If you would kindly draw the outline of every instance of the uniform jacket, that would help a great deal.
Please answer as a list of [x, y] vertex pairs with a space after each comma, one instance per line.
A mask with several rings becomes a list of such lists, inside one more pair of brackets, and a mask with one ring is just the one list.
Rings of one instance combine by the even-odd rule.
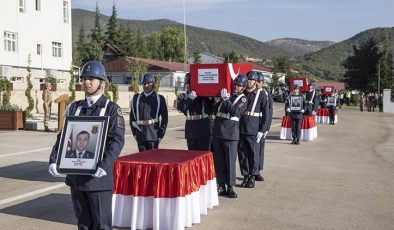
[[[291, 117], [289, 118], [296, 118], [301, 119], [303, 114], [301, 113], [303, 112], [292, 112], [294, 111], [290, 112], [289, 116]], [[306, 105], [307, 107], [305, 100], [305, 98], [303, 94], [298, 94], [303, 97], [300, 98], [302, 98], [300, 103], [302, 103], [302, 108], [305, 112], [306, 110]], [[285, 103], [285, 109], [287, 112], [287, 108], [291, 107], [290, 106], [290, 96], [294, 95], [295, 94], [290, 94], [288, 98]]]
[[[96, 178], [89, 175], [78, 175], [68, 174], [66, 178], [66, 183], [67, 185], [79, 190], [89, 191], [112, 190], [114, 182], [113, 179], [113, 163], [119, 155], [124, 145], [125, 123], [120, 107], [116, 103], [109, 101], [105, 112], [105, 116], [109, 116], [108, 132], [102, 160], [98, 162], [97, 166], [103, 169], [108, 174], [100, 178]], [[67, 108], [66, 116], [73, 116], [77, 110], [78, 106], [82, 106], [79, 116], [99, 116], [101, 109], [105, 107], [106, 101], [108, 100], [103, 94], [94, 104], [89, 107], [86, 100], [81, 100], [73, 103]], [[50, 164], [56, 162], [56, 157], [60, 142], [61, 134], [60, 132], [57, 137], [57, 140], [51, 151], [49, 162]]]
[[[76, 148], [75, 150], [67, 152], [66, 153], [65, 159], [66, 158], [76, 158], [78, 157]], [[84, 159], [93, 159], [94, 157], [94, 153], [87, 150], [86, 150], [82, 157]]]
[[[216, 116], [213, 127], [212, 136], [215, 138], [227, 140], [239, 140], [240, 131], [239, 126], [239, 121], [237, 121]], [[239, 95], [233, 95], [227, 100], [220, 99], [215, 105], [215, 111], [218, 113], [222, 113], [227, 114], [231, 117], [235, 117], [240, 118], [245, 111], [247, 106], [247, 100], [246, 96], [242, 94], [242, 97], [235, 104], [234, 102]]]
[[310, 91], [306, 92], [306, 96], [305, 97], [307, 106], [309, 110], [314, 111], [316, 112], [318, 103], [319, 101], [317, 99], [317, 94], [315, 90]]
[[327, 101], [330, 101], [331, 98], [331, 101], [333, 97], [334, 97], [335, 105], [336, 106], [330, 105], [326, 104], [328, 105], [327, 107], [331, 109], [337, 109], [337, 108], [340, 104], [340, 100], [338, 96], [329, 96], [327, 97]]
[[268, 98], [265, 90], [260, 89], [256, 89], [250, 92], [244, 91], [247, 98], [247, 105], [246, 112], [251, 112], [256, 99], [257, 100], [255, 108], [253, 113], [260, 113], [260, 116], [251, 116], [243, 114], [240, 120], [240, 133], [247, 135], [255, 135], [259, 132], [263, 132], [267, 131], [269, 115], [269, 107]]
[[[130, 125], [133, 135], [145, 141], [158, 141], [158, 138], [162, 139], [165, 134], [168, 122], [168, 113], [166, 101], [162, 95], [157, 94], [154, 92], [147, 96], [143, 93], [139, 93], [134, 96], [131, 102], [130, 121]], [[140, 130], [139, 130], [132, 125], [132, 122], [137, 121], [137, 117], [139, 117], [139, 121], [158, 119], [158, 121], [152, 124], [148, 125], [138, 125]], [[159, 102], [160, 104], [159, 111], [156, 118], [156, 116], [158, 105], [157, 95], [159, 98]], [[138, 108], [136, 107], [138, 102]]]
[[211, 127], [211, 120], [209, 119], [209, 115], [213, 115], [213, 107], [214, 101], [206, 97], [198, 97], [193, 100], [187, 97], [189, 93], [186, 92], [179, 95], [177, 99], [177, 109], [185, 115], [188, 116], [202, 116], [202, 119], [192, 120], [186, 120], [185, 125], [185, 139], [193, 139], [210, 138], [212, 134]]
[[272, 123], [273, 113], [273, 97], [271, 93], [268, 93], [264, 88], [263, 90], [265, 91], [268, 98], [269, 112], [269, 116], [267, 120], [267, 131], [269, 131]]

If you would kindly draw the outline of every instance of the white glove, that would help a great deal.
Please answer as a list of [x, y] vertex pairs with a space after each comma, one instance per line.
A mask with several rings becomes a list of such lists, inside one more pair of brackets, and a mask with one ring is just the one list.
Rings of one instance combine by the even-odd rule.
[[195, 91], [191, 91], [188, 95], [188, 98], [192, 100], [194, 100], [197, 96], [196, 92]]
[[312, 111], [312, 115], [316, 115], [316, 112], [314, 111]]
[[290, 113], [291, 112], [290, 108], [287, 108], [286, 111]]
[[160, 143], [162, 139], [163, 138], [158, 138], [158, 144], [160, 144]]
[[301, 112], [302, 113], [306, 112], [302, 109]]
[[256, 142], [259, 143], [260, 143], [261, 139], [262, 138], [264, 134], [262, 132], [258, 132], [256, 136]]
[[267, 131], [265, 132], [264, 133], [263, 137], [265, 140], [268, 134], [268, 131]]
[[98, 167], [94, 175], [91, 176], [94, 176], [92, 177], [99, 178], [103, 176], [107, 175], [107, 173], [102, 168]]
[[61, 176], [57, 171], [56, 167], [57, 167], [56, 163], [52, 163], [49, 165], [49, 169], [48, 170], [50, 174], [54, 177], [61, 177]]
[[221, 97], [224, 101], [228, 99], [229, 99], [230, 95], [227, 90], [228, 89], [223, 88], [222, 90], [221, 88], [220, 95], [221, 93]]

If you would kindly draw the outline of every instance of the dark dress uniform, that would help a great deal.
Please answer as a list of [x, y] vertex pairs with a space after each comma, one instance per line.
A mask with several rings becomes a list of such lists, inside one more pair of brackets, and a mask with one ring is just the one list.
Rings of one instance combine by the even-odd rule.
[[317, 102], [316, 98], [316, 92], [315, 90], [311, 90], [307, 92], [306, 93], [306, 107], [305, 114], [308, 115], [312, 115], [314, 111], [315, 113], [317, 109], [316, 102]]
[[[299, 143], [299, 142], [301, 131], [301, 127], [303, 114], [302, 111], [290, 111], [289, 115], [291, 120], [291, 128], [293, 141], [292, 143], [300, 144]], [[301, 101], [299, 102], [301, 105], [301, 109], [305, 111], [306, 105], [304, 96], [301, 94], [296, 95], [298, 96], [302, 96], [301, 99]], [[295, 95], [293, 94], [291, 94], [285, 104], [286, 112], [290, 106], [290, 102], [291, 96]]]
[[166, 130], [168, 122], [168, 112], [166, 102], [163, 96], [156, 93], [156, 92], [152, 92], [147, 95], [144, 93], [139, 93], [134, 96], [131, 102], [130, 120], [130, 124], [133, 135], [136, 139], [138, 146], [140, 152], [154, 148], [158, 148], [160, 140], [164, 137]]
[[[259, 176], [259, 172], [261, 157], [261, 144], [257, 143], [256, 136], [258, 132], [263, 133], [267, 131], [268, 124], [267, 121], [269, 117], [269, 107], [267, 94], [261, 89], [256, 89], [249, 92], [245, 91], [247, 99], [247, 107], [240, 120], [240, 135], [238, 155], [241, 173], [244, 176], [250, 175], [248, 183], [245, 179], [241, 185], [244, 187], [254, 187], [254, 176]], [[262, 137], [260, 141], [264, 141]]]
[[188, 150], [210, 150], [211, 142], [212, 131], [211, 126], [212, 117], [213, 107], [213, 100], [211, 100], [207, 97], [197, 97], [193, 100], [188, 97], [188, 91], [179, 95], [177, 99], [177, 109], [186, 115], [185, 130], [185, 138], [187, 141]]
[[228, 100], [221, 99], [216, 105], [216, 110], [217, 112], [212, 133], [214, 149], [214, 161], [218, 185], [223, 187], [226, 183], [230, 188], [236, 184], [236, 169], [237, 147], [240, 134], [239, 123], [239, 119], [246, 109], [247, 105], [247, 97], [242, 93], [235, 95], [231, 95]]
[[[264, 88], [263, 90], [266, 95], [267, 95], [268, 103], [268, 116], [266, 119], [267, 127], [266, 131], [269, 131], [272, 123], [273, 113], [273, 99], [272, 94], [268, 93]], [[263, 170], [264, 162], [265, 144], [265, 138], [262, 138], [260, 142], [261, 147], [260, 154], [260, 160], [259, 169], [260, 171]]]
[[[80, 108], [79, 116], [99, 116], [102, 108], [106, 107], [104, 116], [110, 116], [104, 154], [102, 160], [98, 162], [97, 166], [103, 169], [108, 174], [99, 178], [92, 177], [91, 175], [79, 175], [67, 174], [65, 183], [70, 186], [72, 199], [75, 213], [78, 221], [78, 229], [82, 230], [99, 229], [112, 229], [112, 192], [114, 183], [113, 176], [113, 163], [119, 155], [124, 145], [125, 123], [119, 106], [115, 102], [109, 101], [103, 94], [93, 105], [89, 106], [86, 100], [82, 100], [72, 103], [66, 112], [66, 116], [74, 116], [79, 106]], [[52, 149], [50, 156], [49, 163], [55, 163], [61, 137], [61, 133], [59, 133], [55, 144]]]
[[335, 125], [335, 113], [339, 105], [340, 101], [340, 100], [338, 96], [329, 96], [327, 99], [328, 102], [327, 105], [329, 112], [329, 123], [333, 125], [334, 123]]

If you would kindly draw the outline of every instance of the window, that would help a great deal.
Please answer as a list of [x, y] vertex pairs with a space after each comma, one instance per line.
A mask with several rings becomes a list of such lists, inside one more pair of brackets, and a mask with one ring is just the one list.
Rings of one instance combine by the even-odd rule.
[[25, 0], [19, 0], [19, 12], [24, 13], [25, 11]]
[[36, 11], [41, 11], [41, 0], [35, 0], [35, 5]]
[[41, 55], [42, 51], [42, 45], [41, 44], [37, 44], [37, 55]]
[[52, 42], [52, 56], [55, 57], [62, 57], [62, 43], [56, 42]]
[[12, 52], [16, 52], [17, 50], [17, 34], [15, 33], [5, 31], [4, 34], [4, 51]]
[[24, 81], [24, 77], [18, 77], [14, 76], [10, 78], [10, 81], [14, 83], [23, 83]]
[[68, 9], [68, 3], [67, 1], [63, 1], [63, 17], [64, 23], [68, 23], [68, 14], [69, 16]]

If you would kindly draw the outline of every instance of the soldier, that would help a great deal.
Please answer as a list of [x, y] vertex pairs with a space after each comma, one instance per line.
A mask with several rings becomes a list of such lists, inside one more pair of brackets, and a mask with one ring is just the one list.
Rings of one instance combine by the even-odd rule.
[[[301, 126], [303, 114], [305, 111], [305, 99], [303, 95], [299, 93], [299, 87], [298, 85], [294, 85], [293, 89], [293, 93], [288, 97], [288, 99], [285, 104], [286, 111], [290, 114], [291, 124], [292, 136], [292, 140], [291, 144], [295, 144], [299, 145], [301, 143], [299, 142], [301, 131]], [[301, 110], [295, 110], [291, 109], [291, 102], [292, 96], [301, 96], [300, 99], [302, 101], [298, 101], [299, 105], [300, 103]]]
[[326, 108], [327, 98], [327, 96], [323, 93], [324, 91], [324, 89], [321, 89], [319, 101], [320, 108]]
[[337, 97], [336, 93], [334, 89], [331, 93], [331, 94], [327, 99], [327, 105], [329, 112], [329, 123], [330, 125], [334, 125], [335, 123], [335, 114], [339, 106], [340, 102], [338, 96]]
[[198, 97], [195, 91], [191, 91], [189, 86], [190, 82], [190, 73], [187, 73], [185, 76], [184, 86], [185, 92], [180, 94], [177, 99], [177, 109], [186, 115], [185, 132], [185, 138], [187, 141], [188, 150], [210, 150], [211, 142], [211, 124], [213, 120], [209, 118], [213, 111], [213, 100], [206, 97]]
[[[215, 167], [218, 184], [218, 195], [221, 196], [227, 195], [231, 198], [237, 198], [237, 195], [234, 190], [233, 187], [236, 181], [236, 169], [237, 147], [240, 135], [239, 124], [239, 119], [246, 109], [247, 104], [247, 100], [243, 92], [244, 89], [247, 83], [247, 78], [245, 75], [239, 74], [234, 80], [232, 85], [233, 89], [231, 96], [225, 88], [220, 91], [221, 97], [215, 105], [217, 113], [214, 122], [213, 132], [214, 160]], [[226, 183], [227, 185], [227, 191], [226, 188]]]
[[258, 89], [262, 89], [263, 92], [267, 95], [268, 101], [268, 109], [269, 111], [267, 119], [266, 117], [267, 127], [266, 132], [265, 132], [263, 137], [260, 142], [261, 146], [260, 154], [259, 159], [259, 174], [255, 177], [255, 181], [264, 181], [264, 177], [260, 174], [260, 171], [263, 170], [264, 163], [265, 147], [265, 141], [271, 126], [273, 114], [273, 98], [271, 93], [269, 93], [270, 89], [267, 82], [266, 82], [262, 73], [261, 72], [257, 72], [257, 76], [256, 87]]
[[244, 92], [247, 98], [247, 106], [246, 110], [242, 115], [240, 122], [240, 135], [238, 156], [241, 173], [244, 177], [240, 187], [253, 188], [255, 185], [255, 178], [259, 176], [261, 177], [259, 170], [260, 166], [261, 142], [265, 138], [265, 134], [267, 131], [267, 121], [269, 117], [269, 107], [267, 93], [261, 89], [256, 89], [256, 82], [258, 77], [256, 71], [251, 71], [247, 73], [248, 80], [246, 88]]
[[[109, 116], [109, 122], [103, 158], [97, 164], [97, 170], [95, 174], [91, 175], [84, 175], [68, 174], [66, 177], [66, 184], [70, 186], [75, 215], [77, 219], [78, 229], [112, 229], [112, 192], [114, 183], [113, 174], [113, 163], [120, 153], [124, 145], [125, 122], [120, 107], [115, 103], [109, 100], [103, 95], [106, 79], [104, 66], [100, 63], [96, 61], [89, 61], [82, 68], [81, 78], [83, 82], [85, 94], [85, 99], [72, 103], [67, 109], [66, 116]], [[53, 146], [49, 161], [49, 173], [53, 176], [60, 176], [56, 168], [56, 158], [61, 136], [59, 132], [55, 145]]]
[[148, 73], [143, 76], [142, 85], [143, 83], [143, 92], [134, 95], [130, 104], [131, 109], [130, 114], [130, 124], [132, 133], [138, 144], [138, 149], [140, 152], [158, 147], [166, 131], [168, 120], [168, 112], [166, 102], [163, 96], [154, 92], [154, 75]]
[[48, 82], [45, 84], [45, 88], [42, 95], [43, 102], [44, 116], [44, 124], [45, 132], [51, 132], [51, 131], [48, 127], [48, 123], [50, 118], [52, 102], [52, 87], [50, 83]]
[[308, 84], [309, 90], [310, 91], [306, 92], [306, 109], [305, 114], [308, 115], [315, 115], [316, 113], [317, 107], [316, 92], [313, 86]]

